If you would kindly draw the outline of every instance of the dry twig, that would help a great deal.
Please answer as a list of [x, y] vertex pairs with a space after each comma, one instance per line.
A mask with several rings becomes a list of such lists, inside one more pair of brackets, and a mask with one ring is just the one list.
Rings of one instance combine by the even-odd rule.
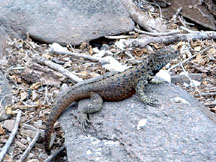
[[216, 92], [207, 92], [199, 94], [204, 97], [215, 96], [216, 96]]
[[180, 26], [180, 30], [181, 29], [189, 33], [196, 32], [194, 31], [189, 29], [184, 26]]
[[145, 47], [147, 44], [152, 43], [170, 43], [178, 41], [187, 41], [199, 39], [216, 39], [216, 32], [212, 31], [205, 31], [207, 32], [202, 31], [200, 32], [193, 32], [185, 34], [179, 34], [168, 36], [152, 37], [148, 36], [150, 37], [145, 36], [144, 38], [132, 39], [126, 40], [124, 43], [127, 45], [125, 46], [135, 45], [133, 46]]
[[135, 28], [134, 29], [135, 31], [139, 33], [146, 34], [144, 35], [157, 36], [164, 36], [176, 34], [180, 33], [180, 31], [178, 30], [168, 32], [164, 33], [156, 33], [148, 32]]
[[84, 80], [80, 78], [70, 72], [66, 69], [62, 67], [62, 66], [52, 62], [53, 61], [50, 61], [42, 57], [37, 54], [35, 55], [32, 56], [32, 57], [37, 63], [46, 65], [53, 69], [54, 69], [60, 72], [64, 75], [71, 79], [72, 81], [72, 82], [76, 83]]
[[82, 58], [93, 61], [98, 61], [96, 62], [101, 61], [101, 58], [98, 58], [96, 57], [83, 54], [79, 54], [68, 51], [62, 51], [50, 50], [49, 52], [57, 54], [61, 54], [68, 55], [78, 58]]
[[19, 110], [17, 114], [16, 120], [14, 126], [14, 127], [11, 134], [10, 135], [10, 136], [6, 143], [2, 149], [0, 155], [0, 161], [3, 161], [4, 157], [12, 142], [17, 132], [18, 128], [21, 118], [21, 110]]
[[182, 10], [182, 6], [178, 8], [173, 16], [171, 20], [175, 22], [176, 22], [177, 17], [181, 11]]
[[45, 162], [51, 162], [51, 160], [53, 160], [57, 155], [63, 151], [64, 151], [65, 147], [66, 148], [64, 144], [61, 148], [56, 151], [45, 160]]
[[211, 48], [216, 48], [216, 46], [210, 46], [204, 49], [198, 53], [195, 54], [190, 57], [179, 63], [174, 65], [167, 70], [169, 71], [178, 66], [182, 65], [187, 62], [191, 59], [195, 57], [199, 54], [201, 54], [210, 49]]
[[21, 162], [25, 161], [26, 157], [27, 157], [34, 146], [38, 139], [40, 135], [40, 132], [37, 132], [35, 136], [31, 142], [28, 147], [23, 154], [19, 160]]
[[[216, 102], [215, 101], [210, 103], [206, 103], [203, 105], [211, 107], [212, 106], [216, 106]], [[216, 119], [216, 116], [215, 117]]]

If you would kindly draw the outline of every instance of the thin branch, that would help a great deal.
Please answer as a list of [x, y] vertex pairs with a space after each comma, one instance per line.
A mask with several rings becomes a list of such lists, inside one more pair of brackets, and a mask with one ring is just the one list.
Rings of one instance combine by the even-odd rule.
[[73, 74], [63, 67], [61, 65], [54, 63], [53, 62], [42, 57], [37, 54], [34, 55], [32, 55], [32, 58], [38, 63], [46, 65], [53, 69], [54, 69], [60, 72], [64, 75], [71, 79], [72, 81], [72, 82], [76, 83], [84, 80], [82, 79], [77, 76]]
[[68, 51], [59, 51], [51, 49], [49, 51], [50, 53], [61, 54], [68, 55], [78, 58], [82, 58], [93, 61], [97, 61], [97, 62], [101, 60], [102, 59], [92, 56], [91, 56], [84, 54], [79, 54]]
[[200, 39], [216, 39], [216, 32], [212, 31], [203, 31], [199, 32], [193, 32], [185, 34], [179, 34], [168, 36], [152, 37], [148, 36], [150, 37], [145, 36], [144, 38], [131, 39], [127, 40], [124, 42], [126, 46], [134, 46], [145, 47], [147, 44], [152, 43], [159, 43], [157, 42], [164, 43], [170, 43], [178, 41], [186, 41]]
[[48, 89], [46, 85], [45, 90], [45, 95], [43, 103], [42, 102], [43, 106], [47, 101], [48, 104], [48, 96], [47, 98], [48, 94]]
[[61, 148], [56, 151], [45, 160], [45, 162], [50, 162], [60, 153], [65, 150], [65, 149], [66, 148], [64, 144]]
[[32, 149], [37, 141], [40, 135], [40, 132], [37, 132], [35, 136], [31, 142], [28, 147], [22, 155], [20, 159], [19, 160], [20, 162], [24, 162], [26, 158], [29, 154]]
[[203, 105], [211, 107], [212, 106], [216, 106], [216, 102], [212, 102], [210, 103], [206, 103]]
[[11, 144], [14, 139], [18, 129], [21, 118], [21, 110], [19, 110], [17, 114], [16, 120], [14, 126], [14, 127], [11, 134], [10, 135], [10, 136], [6, 143], [2, 149], [0, 155], [0, 161], [3, 161], [5, 155]]
[[173, 16], [171, 20], [175, 22], [176, 22], [177, 17], [181, 11], [182, 10], [182, 6], [178, 8]]
[[179, 63], [174, 65], [167, 70], [169, 71], [178, 66], [182, 65], [187, 62], [191, 59], [195, 57], [199, 54], [201, 54], [210, 49], [211, 48], [216, 48], [216, 44], [215, 46], [210, 46], [204, 49], [198, 53], [195, 54], [190, 57]]
[[178, 16], [178, 19], [181, 24], [185, 27], [186, 27], [185, 20], [180, 16]]
[[[204, 92], [200, 94], [203, 98], [204, 97], [216, 96], [216, 92]], [[196, 94], [195, 96], [197, 96]]]
[[134, 29], [136, 32], [148, 35], [153, 36], [164, 36], [176, 34], [179, 34], [181, 32], [178, 30], [172, 31], [164, 33], [157, 33], [147, 32], [139, 29], [135, 27]]
[[181, 29], [189, 33], [196, 32], [194, 31], [189, 29], [184, 26], [180, 26], [180, 30]]
[[130, 38], [134, 38], [134, 36], [132, 35], [120, 35], [118, 36], [104, 36], [105, 38], [110, 39], [123, 39]]

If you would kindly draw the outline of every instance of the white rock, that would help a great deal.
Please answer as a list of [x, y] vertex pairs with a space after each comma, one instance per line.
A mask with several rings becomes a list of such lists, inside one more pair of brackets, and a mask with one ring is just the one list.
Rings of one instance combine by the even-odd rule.
[[130, 67], [127, 67], [127, 65], [123, 65], [116, 60], [112, 57], [110, 56], [108, 56], [103, 58], [104, 64], [102, 62], [102, 66], [106, 69], [110, 71], [116, 71], [120, 72], [124, 71]]
[[190, 105], [190, 103], [184, 99], [180, 97], [174, 97], [176, 98], [172, 98], [171, 101], [174, 101], [176, 103], [184, 103]]
[[145, 124], [146, 126], [147, 120], [148, 119], [143, 119], [139, 121], [137, 126], [137, 130], [139, 130], [143, 128], [144, 128]]
[[50, 51], [54, 51], [63, 52], [68, 52], [67, 48], [66, 47], [62, 47], [61, 45], [57, 43], [54, 43], [48, 46], [50, 46]]
[[166, 81], [170, 83], [171, 81], [171, 77], [168, 71], [166, 70], [160, 70], [156, 75], [156, 76], [161, 78]]

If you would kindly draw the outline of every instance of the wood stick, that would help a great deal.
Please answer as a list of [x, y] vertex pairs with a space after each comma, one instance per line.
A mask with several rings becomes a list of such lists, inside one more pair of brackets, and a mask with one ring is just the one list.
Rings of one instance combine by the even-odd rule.
[[28, 147], [22, 155], [20, 159], [19, 160], [20, 162], [24, 162], [26, 158], [29, 154], [32, 149], [37, 141], [40, 135], [40, 132], [37, 132], [35, 136], [31, 142]]
[[34, 59], [37, 63], [46, 65], [51, 68], [62, 73], [64, 75], [71, 79], [73, 83], [76, 83], [82, 81], [84, 80], [82, 79], [77, 76], [73, 74], [63, 67], [61, 65], [54, 63], [53, 62], [42, 57], [37, 54], [33, 55], [32, 54], [33, 61]]
[[166, 44], [178, 41], [187, 41], [199, 39], [216, 39], [216, 32], [212, 31], [203, 31], [199, 32], [193, 32], [185, 34], [179, 34], [166, 36], [154, 37], [147, 36], [143, 38], [131, 39], [127, 40], [124, 42], [126, 46], [134, 46], [145, 47], [147, 44], [152, 43], [164, 43]]
[[148, 32], [141, 30], [137, 28], [134, 28], [135, 31], [139, 33], [146, 34], [144, 35], [157, 36], [164, 36], [176, 34], [179, 34], [181, 32], [178, 30], [172, 31], [164, 33], [156, 33]]
[[49, 51], [49, 52], [57, 54], [61, 54], [68, 55], [78, 58], [83, 58], [88, 60], [95, 61], [99, 62], [101, 59], [96, 57], [84, 54], [79, 54], [68, 51], [61, 51], [53, 50], [53, 49]]
[[45, 162], [51, 162], [51, 160], [52, 160], [60, 153], [66, 148], [64, 144], [61, 148], [56, 151], [45, 160]]
[[16, 120], [14, 126], [14, 127], [11, 134], [6, 143], [2, 149], [0, 155], [0, 161], [3, 161], [5, 155], [9, 148], [11, 144], [14, 139], [18, 129], [21, 118], [21, 110], [19, 110], [17, 114]]

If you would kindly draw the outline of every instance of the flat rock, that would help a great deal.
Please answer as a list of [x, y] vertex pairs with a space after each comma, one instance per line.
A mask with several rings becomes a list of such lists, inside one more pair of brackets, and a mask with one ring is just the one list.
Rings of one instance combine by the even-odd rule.
[[56, 43], [66, 44], [70, 43], [74, 45], [80, 44], [82, 42], [87, 41], [101, 37], [107, 35], [112, 35], [129, 31], [133, 29], [134, 25], [133, 21], [130, 19], [129, 14], [127, 10], [123, 5], [120, 0], [90, 0], [81, 0], [66, 1], [54, 0], [9, 0], [1, 2], [0, 6], [0, 20], [1, 24], [5, 27], [10, 35], [17, 36], [17, 35], [23, 38], [25, 38], [27, 31], [30, 36], [36, 40], [48, 43], [58, 42]]
[[[76, 108], [72, 107], [66, 110], [60, 119], [60, 123], [65, 133], [65, 143], [67, 150], [68, 161], [97, 161], [114, 162], [119, 161], [126, 162], [131, 161], [135, 162], [142, 161], [148, 162], [157, 161], [192, 161], [201, 162], [205, 161], [212, 162], [216, 160], [216, 152], [215, 148], [216, 144], [216, 132], [215, 115], [208, 110], [185, 91], [169, 83], [164, 83], [159, 85], [149, 85], [146, 90], [147, 95], [158, 99], [160, 106], [156, 107], [145, 106], [136, 95], [123, 101], [117, 102], [104, 102], [102, 111], [90, 115], [90, 120], [92, 123], [85, 133], [81, 130], [81, 125], [77, 120], [77, 115], [79, 115]], [[83, 102], [88, 102], [88, 100], [80, 101]]]

